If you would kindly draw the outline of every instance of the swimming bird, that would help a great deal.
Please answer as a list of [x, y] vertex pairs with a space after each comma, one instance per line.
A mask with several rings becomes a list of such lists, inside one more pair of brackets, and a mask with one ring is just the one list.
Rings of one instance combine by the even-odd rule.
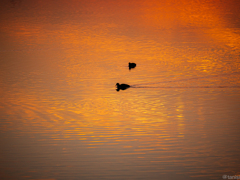
[[130, 85], [126, 84], [122, 84], [116, 83], [117, 89], [116, 88], [117, 91], [122, 90], [124, 90], [130, 87]]
[[131, 69], [136, 67], [136, 63], [130, 63], [129, 61], [129, 70], [131, 70]]

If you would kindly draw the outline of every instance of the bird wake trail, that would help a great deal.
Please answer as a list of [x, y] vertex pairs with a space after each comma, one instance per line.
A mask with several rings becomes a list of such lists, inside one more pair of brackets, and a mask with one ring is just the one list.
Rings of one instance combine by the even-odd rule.
[[238, 85], [233, 86], [225, 85], [221, 85], [213, 86], [215, 85], [209, 86], [148, 86], [151, 85], [155, 85], [167, 83], [181, 82], [193, 80], [206, 79], [210, 78], [214, 78], [228, 76], [233, 75], [240, 74], [240, 72], [234, 72], [232, 73], [228, 73], [216, 75], [212, 75], [200, 77], [185, 78], [185, 79], [172, 80], [157, 82], [145, 83], [132, 85], [131, 87], [134, 88], [240, 88], [240, 86]]

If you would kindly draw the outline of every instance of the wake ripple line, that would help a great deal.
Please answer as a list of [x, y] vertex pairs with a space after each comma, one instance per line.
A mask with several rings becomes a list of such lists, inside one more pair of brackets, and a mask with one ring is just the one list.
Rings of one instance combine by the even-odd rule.
[[134, 85], [130, 87], [133, 88], [164, 88], [162, 89], [167, 88], [240, 88], [240, 86], [161, 86], [157, 87], [145, 86], [138, 86]]
[[134, 86], [148, 85], [155, 84], [167, 83], [176, 82], [186, 81], [199, 79], [212, 78], [216, 77], [227, 76], [236, 74], [240, 74], [240, 72], [235, 72], [231, 73], [228, 73], [216, 75], [212, 75], [200, 77], [195, 77], [183, 79], [173, 80], [158, 82], [149, 83], [135, 84]]

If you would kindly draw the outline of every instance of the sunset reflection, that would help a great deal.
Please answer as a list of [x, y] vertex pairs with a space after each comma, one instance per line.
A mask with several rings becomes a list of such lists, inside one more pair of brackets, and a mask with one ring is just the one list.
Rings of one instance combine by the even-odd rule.
[[[160, 179], [217, 179], [225, 174], [238, 173], [239, 162], [237, 162], [239, 133], [237, 128], [239, 124], [239, 113], [240, 61], [239, 57], [240, 45], [239, 13], [236, 7], [240, 5], [237, 1], [162, 1], [154, 0], [126, 1], [75, 1], [75, 0], [56, 2], [40, 1], [32, 2], [28, 0], [15, 2], [6, 0], [0, 3], [1, 10], [0, 17], [0, 55], [0, 83], [1, 101], [0, 105], [1, 121], [2, 159], [5, 164], [1, 164], [2, 172], [0, 178], [19, 179], [101, 179]], [[126, 90], [116, 91], [115, 83], [125, 83], [132, 86]], [[133, 62], [137, 64], [136, 68], [129, 70], [128, 62]]]

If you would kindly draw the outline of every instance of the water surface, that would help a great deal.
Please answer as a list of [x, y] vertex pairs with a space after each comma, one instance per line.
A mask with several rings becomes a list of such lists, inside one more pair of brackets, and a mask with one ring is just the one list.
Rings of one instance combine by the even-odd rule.
[[[3, 0], [0, 4], [0, 89], [1, 93], [0, 110], [0, 134], [1, 148], [0, 179], [58, 180], [73, 179], [185, 179], [222, 179], [222, 175], [240, 175], [240, 158], [239, 154], [240, 100], [240, 24], [239, 1], [172, 1], [143, 0], [137, 1], [80, 0], [57, 1]], [[133, 87], [122, 91], [116, 92], [115, 83], [127, 83]], [[135, 62], [137, 67], [129, 71], [128, 62]]]

